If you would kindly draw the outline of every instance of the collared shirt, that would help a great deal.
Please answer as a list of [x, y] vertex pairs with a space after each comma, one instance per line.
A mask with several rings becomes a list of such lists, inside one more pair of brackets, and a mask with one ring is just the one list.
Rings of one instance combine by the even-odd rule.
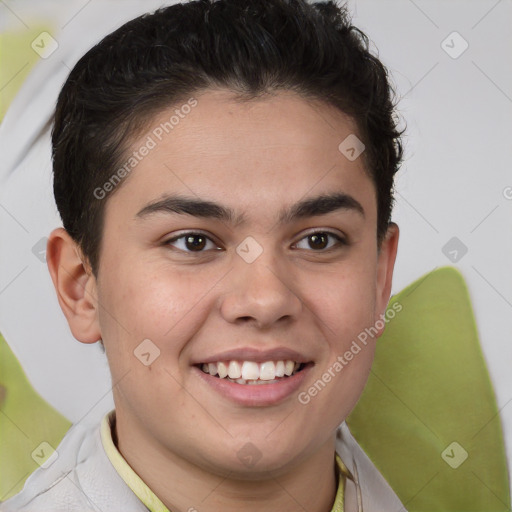
[[[114, 411], [104, 416], [101, 426], [101, 438], [104, 449], [110, 461], [119, 475], [126, 484], [146, 507], [152, 512], [170, 512], [169, 510], [129, 465], [123, 457], [115, 445], [112, 436], [112, 429], [115, 424], [115, 412]], [[331, 512], [344, 512], [344, 492], [346, 477], [348, 474], [348, 470], [337, 453], [335, 453], [335, 457], [338, 477], [338, 485], [335, 500]]]
[[[110, 422], [114, 417], [113, 413], [106, 418], [106, 430], [101, 423], [79, 423], [72, 426], [56, 449], [58, 456], [47, 468], [40, 467], [29, 476], [22, 491], [0, 505], [0, 512], [106, 512], [135, 512], [166, 511], [165, 507], [136, 475], [120, 454], [113, 443]], [[346, 423], [341, 423], [336, 431], [336, 468], [339, 478], [346, 467], [347, 475], [339, 485], [333, 512], [348, 509], [369, 512], [406, 512], [399, 499], [353, 437]], [[109, 438], [111, 446], [107, 447]]]

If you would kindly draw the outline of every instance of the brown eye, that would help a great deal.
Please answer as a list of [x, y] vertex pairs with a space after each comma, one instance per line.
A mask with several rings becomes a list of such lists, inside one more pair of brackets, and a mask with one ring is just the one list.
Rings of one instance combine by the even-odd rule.
[[210, 249], [219, 249], [215, 243], [207, 236], [201, 233], [186, 233], [176, 237], [165, 242], [164, 245], [171, 246], [182, 252], [189, 253], [200, 253], [205, 252]]
[[[296, 246], [301, 249], [312, 249], [318, 252], [325, 252], [324, 249], [330, 249], [339, 246], [339, 247], [347, 245], [346, 240], [340, 236], [334, 233], [323, 231], [316, 231], [318, 232], [311, 233], [302, 238]], [[330, 239], [335, 240], [331, 243]], [[299, 244], [303, 244], [302, 248]], [[306, 244], [303, 242], [306, 241]]]
[[316, 233], [308, 236], [310, 247], [314, 249], [323, 249], [327, 246], [328, 242], [328, 235], [327, 237], [325, 233]]
[[187, 248], [193, 251], [199, 250], [199, 251], [203, 249], [205, 247], [206, 243], [206, 237], [205, 237], [201, 235], [189, 235], [185, 237], [185, 244]]

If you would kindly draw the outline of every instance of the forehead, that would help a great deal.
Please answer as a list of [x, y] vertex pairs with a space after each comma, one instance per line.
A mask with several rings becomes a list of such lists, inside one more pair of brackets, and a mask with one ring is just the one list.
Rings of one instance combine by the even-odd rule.
[[127, 205], [128, 196], [133, 210], [151, 199], [177, 192], [203, 199], [223, 200], [224, 204], [243, 205], [250, 210], [265, 201], [269, 212], [273, 203], [289, 202], [308, 195], [309, 191], [315, 195], [334, 191], [359, 195], [362, 201], [375, 200], [375, 189], [365, 170], [362, 157], [351, 161], [339, 149], [340, 143], [356, 134], [355, 122], [337, 109], [322, 102], [306, 100], [293, 92], [284, 91], [247, 101], [237, 101], [232, 92], [224, 90], [209, 90], [173, 106], [153, 117], [147, 129], [132, 145], [126, 155], [126, 160], [138, 152], [136, 165], [131, 169], [121, 188], [108, 202]]
[[[291, 91], [280, 91], [249, 100], [238, 100], [232, 91], [222, 90], [209, 90], [193, 97], [197, 106], [186, 108], [188, 102], [184, 101], [155, 116], [147, 133], [155, 135], [158, 143], [173, 143], [168, 137], [172, 135], [179, 139], [181, 153], [196, 154], [197, 150], [210, 155], [237, 154], [238, 159], [248, 153], [252, 158], [262, 149], [270, 149], [285, 146], [295, 149], [293, 154], [287, 153], [288, 159], [292, 160], [295, 154], [305, 156], [311, 153], [312, 148], [330, 147], [336, 151], [341, 138], [356, 131], [355, 124], [351, 118], [332, 106], [320, 101], [307, 99]], [[181, 116], [171, 115], [183, 111]], [[169, 120], [173, 126], [169, 128]]]

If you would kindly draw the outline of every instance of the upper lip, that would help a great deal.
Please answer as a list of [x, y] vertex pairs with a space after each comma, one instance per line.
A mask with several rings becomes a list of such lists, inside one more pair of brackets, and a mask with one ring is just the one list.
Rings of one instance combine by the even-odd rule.
[[300, 363], [307, 363], [311, 361], [310, 359], [293, 350], [283, 347], [279, 347], [269, 350], [262, 350], [249, 347], [245, 348], [239, 348], [221, 352], [194, 362], [191, 364], [214, 363], [222, 361], [229, 361], [233, 360], [242, 361], [253, 361], [258, 363], [262, 363], [268, 361], [291, 360]]

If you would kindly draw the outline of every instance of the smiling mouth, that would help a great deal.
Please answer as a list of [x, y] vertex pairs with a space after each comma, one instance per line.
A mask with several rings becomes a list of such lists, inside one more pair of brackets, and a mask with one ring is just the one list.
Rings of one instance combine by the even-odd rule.
[[204, 363], [197, 365], [203, 372], [217, 378], [244, 385], [258, 385], [273, 384], [289, 378], [302, 370], [311, 363], [299, 363], [292, 360], [267, 361], [262, 363], [258, 363], [253, 361], [240, 361], [233, 360], [229, 361], [222, 361], [211, 363]]

